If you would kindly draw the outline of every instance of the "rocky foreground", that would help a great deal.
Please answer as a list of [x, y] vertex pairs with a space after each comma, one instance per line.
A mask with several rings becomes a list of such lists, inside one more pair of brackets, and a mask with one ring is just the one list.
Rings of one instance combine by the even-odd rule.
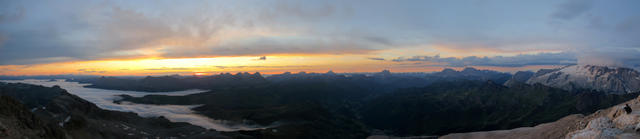
[[206, 129], [186, 123], [172, 122], [163, 117], [147, 118], [141, 117], [134, 113], [128, 112], [111, 111], [98, 108], [96, 105], [70, 93], [58, 87], [47, 87], [16, 83], [5, 84], [0, 82], [0, 139], [25, 139], [23, 138], [36, 139], [40, 138], [47, 139], [126, 139], [155, 138], [241, 138], [246, 136], [235, 133], [224, 133]]
[[[585, 139], [636, 139], [640, 138], [640, 97], [620, 104], [607, 109], [599, 110], [592, 114], [586, 116], [579, 114], [569, 115], [555, 122], [547, 123], [532, 127], [525, 127], [508, 130], [487, 131], [483, 132], [460, 133], [450, 134], [439, 138], [445, 139], [457, 139], [461, 138], [484, 139], [507, 138], [532, 139], [548, 138]], [[627, 103], [633, 111], [630, 113], [625, 112], [624, 108]]]

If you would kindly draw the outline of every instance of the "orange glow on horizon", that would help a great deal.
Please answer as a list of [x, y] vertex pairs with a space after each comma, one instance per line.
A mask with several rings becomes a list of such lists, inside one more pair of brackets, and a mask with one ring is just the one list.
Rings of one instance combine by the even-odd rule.
[[195, 76], [205, 76], [210, 74], [208, 73], [200, 72], [196, 72], [192, 74]]
[[[266, 60], [261, 60], [256, 56], [212, 57], [214, 58], [159, 58], [121, 59], [65, 62], [30, 65], [8, 65], [0, 66], [0, 75], [54, 75], [63, 74], [86, 75], [121, 76], [126, 76], [169, 75], [173, 74], [202, 76], [223, 73], [252, 72], [260, 72], [263, 74], [279, 74], [285, 72], [292, 72], [294, 73], [302, 71], [309, 72], [324, 73], [330, 70], [339, 73], [366, 72], [379, 72], [386, 69], [396, 72], [431, 72], [440, 71], [446, 67], [440, 63], [418, 62], [395, 62], [388, 60], [381, 61], [367, 59], [372, 55], [324, 55], [312, 54], [310, 55], [270, 55], [266, 56]], [[486, 69], [507, 72], [523, 70], [535, 70], [543, 68], [554, 68], [554, 66], [536, 66], [514, 67], [493, 67], [473, 66], [479, 69]], [[464, 67], [453, 67], [454, 69], [459, 70]]]

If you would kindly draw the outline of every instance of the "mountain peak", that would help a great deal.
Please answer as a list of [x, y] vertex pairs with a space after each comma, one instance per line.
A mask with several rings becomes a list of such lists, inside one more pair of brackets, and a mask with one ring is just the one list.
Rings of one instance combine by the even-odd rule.
[[523, 84], [533, 76], [534, 76], [534, 73], [530, 71], [519, 71], [515, 73], [508, 81], [504, 83], [505, 86], [509, 86], [509, 87], [521, 84]]
[[391, 76], [391, 72], [389, 70], [385, 69], [385, 70], [380, 71], [382, 72], [376, 73], [379, 75], [387, 77], [385, 76]]
[[335, 75], [336, 73], [331, 70], [330, 70], [325, 74], [331, 75]]
[[467, 67], [463, 69], [462, 72], [472, 72], [479, 71], [479, 70], [472, 67]]
[[455, 70], [450, 68], [446, 68], [441, 71], [443, 73], [454, 73], [458, 71]]
[[636, 71], [630, 68], [618, 67], [613, 67], [590, 65], [571, 65], [556, 69], [539, 70], [532, 78], [527, 81], [528, 84], [540, 83], [544, 85], [561, 88], [567, 90], [571, 90], [590, 89], [612, 93], [620, 94], [625, 93], [631, 93], [640, 91], [640, 74]]

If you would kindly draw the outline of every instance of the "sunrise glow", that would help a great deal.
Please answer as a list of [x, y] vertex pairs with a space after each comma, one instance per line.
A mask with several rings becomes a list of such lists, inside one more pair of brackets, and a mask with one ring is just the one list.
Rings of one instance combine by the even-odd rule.
[[[563, 5], [559, 2], [532, 4], [488, 4], [490, 8], [482, 8], [482, 3], [449, 2], [436, 4], [403, 2], [391, 4], [383, 2], [362, 3], [350, 2], [336, 4], [322, 2], [304, 3], [279, 2], [255, 4], [243, 2], [217, 2], [207, 3], [187, 2], [180, 5], [162, 2], [140, 7], [138, 2], [71, 2], [79, 9], [69, 9], [64, 2], [45, 2], [37, 5], [26, 2], [9, 2], [0, 12], [0, 75], [52, 75], [59, 74], [119, 76], [130, 75], [140, 76], [153, 75], [207, 75], [226, 72], [259, 72], [267, 74], [304, 71], [309, 72], [376, 72], [386, 69], [398, 72], [431, 72], [449, 68], [474, 67], [509, 72], [575, 64], [586, 60], [588, 64], [637, 66], [638, 50], [634, 36], [638, 36], [632, 12], [615, 12], [611, 8], [633, 10], [632, 4], [598, 3], [603, 7], [590, 9], [592, 5], [587, 6], [590, 12], [566, 10], [552, 5]], [[463, 10], [453, 12], [448, 6], [464, 6]], [[503, 11], [531, 10], [523, 15]], [[602, 55], [615, 56], [602, 59]], [[57, 20], [51, 17], [66, 17]], [[44, 22], [56, 24], [40, 25]]]

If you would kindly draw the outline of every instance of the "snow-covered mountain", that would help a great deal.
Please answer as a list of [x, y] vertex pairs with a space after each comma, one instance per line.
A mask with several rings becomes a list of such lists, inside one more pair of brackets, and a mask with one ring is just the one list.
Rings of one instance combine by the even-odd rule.
[[549, 86], [556, 87], [568, 90], [585, 89], [592, 89], [612, 93], [619, 94], [636, 92], [640, 91], [640, 73], [634, 69], [619, 67], [611, 67], [587, 65], [570, 65], [562, 68], [550, 70], [540, 70], [525, 83], [532, 84], [538, 83]]

